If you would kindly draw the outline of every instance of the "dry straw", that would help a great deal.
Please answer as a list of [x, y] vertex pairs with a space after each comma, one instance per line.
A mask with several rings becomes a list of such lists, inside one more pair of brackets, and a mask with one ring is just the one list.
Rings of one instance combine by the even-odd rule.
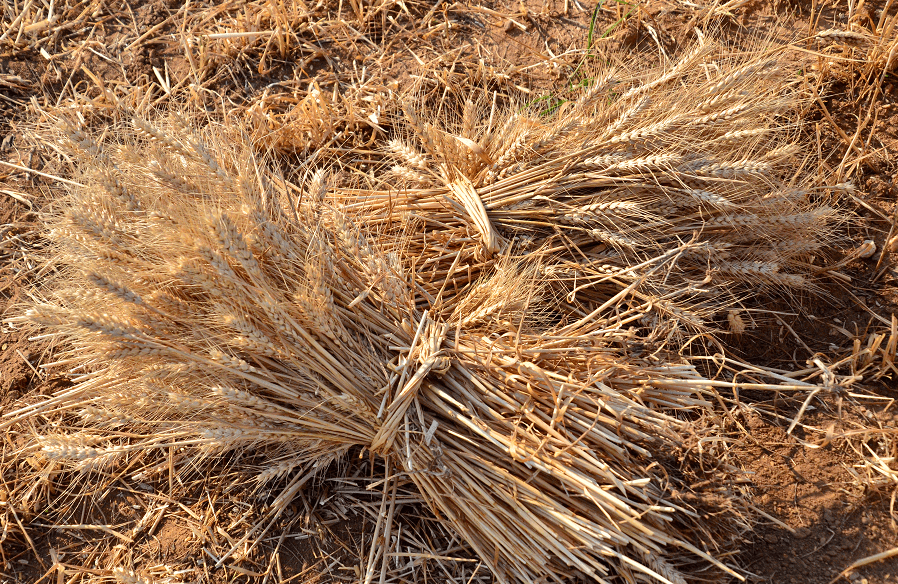
[[[121, 147], [95, 143], [71, 124], [61, 126], [60, 144], [74, 149], [81, 183], [45, 217], [57, 277], [41, 286], [38, 301], [17, 321], [34, 323], [65, 340], [80, 378], [56, 396], [3, 415], [2, 427], [42, 427], [47, 415], [63, 416], [65, 424], [20, 446], [39, 482], [19, 481], [10, 496], [20, 507], [51, 496], [44, 469], [66, 467], [90, 485], [89, 472], [119, 465], [131, 480], [157, 481], [160, 489], [198, 471], [227, 487], [256, 472], [256, 481], [284, 487], [269, 508], [267, 519], [281, 514], [305, 483], [353, 450], [368, 449], [387, 469], [374, 537], [359, 579], [384, 582], [395, 561], [390, 546], [397, 490], [410, 493], [478, 555], [499, 582], [563, 581], [578, 576], [604, 583], [615, 577], [672, 584], [738, 575], [723, 558], [748, 522], [739, 476], [722, 449], [691, 449], [700, 440], [715, 442], [711, 383], [663, 345], [667, 339], [726, 319], [734, 299], [759, 288], [786, 293], [813, 285], [811, 254], [829, 241], [837, 215], [822, 187], [795, 176], [801, 150], [788, 144], [798, 99], [776, 57], [751, 54], [736, 58], [709, 42], [667, 69], [612, 75], [559, 115], [545, 119], [525, 108], [479, 115], [475, 104], [464, 104], [457, 125], [434, 123], [408, 103], [403, 124], [412, 141], [382, 143], [383, 174], [351, 173], [339, 184], [320, 171], [300, 190], [273, 179], [234, 128], [211, 124], [199, 131], [176, 118], [136, 119], [116, 134]], [[240, 468], [236, 454], [263, 456], [269, 464]], [[218, 565], [262, 532], [247, 530]]]

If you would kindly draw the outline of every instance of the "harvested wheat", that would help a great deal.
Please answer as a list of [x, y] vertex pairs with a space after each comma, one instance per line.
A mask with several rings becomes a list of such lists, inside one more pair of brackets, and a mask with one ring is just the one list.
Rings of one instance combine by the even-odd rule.
[[[436, 517], [474, 549], [498, 581], [564, 581], [576, 574], [603, 583], [614, 577], [674, 583], [737, 573], [720, 559], [747, 522], [737, 469], [726, 464], [723, 449], [690, 450], [696, 439], [716, 443], [709, 386], [692, 366], [663, 348], [667, 339], [731, 314], [733, 300], [759, 286], [774, 290], [813, 285], [809, 255], [827, 243], [837, 218], [824, 188], [794, 172], [801, 150], [788, 142], [795, 129], [784, 121], [799, 101], [775, 55], [749, 55], [740, 62], [706, 43], [666, 71], [605, 75], [562, 113], [548, 120], [520, 111], [480, 117], [473, 102], [465, 103], [457, 127], [428, 123], [409, 105], [404, 122], [415, 144], [397, 138], [383, 145], [383, 172], [337, 183], [323, 169], [299, 192], [274, 179], [235, 129], [212, 124], [199, 131], [173, 117], [153, 123], [140, 118], [117, 135], [122, 144], [99, 143], [63, 120], [82, 183], [46, 219], [58, 272], [23, 318], [64, 338], [83, 374], [71, 390], [6, 415], [5, 426], [61, 415], [64, 423], [30, 441], [16, 454], [31, 455], [37, 470], [59, 464], [82, 474], [119, 466], [133, 479], [156, 481], [165, 472], [197, 472], [231, 483], [260, 469], [221, 467], [222, 454], [253, 451], [271, 460], [256, 478], [260, 482], [287, 481], [267, 515], [280, 515], [303, 484], [354, 448], [365, 448], [386, 461], [384, 496], [409, 480]], [[393, 517], [380, 514], [362, 581], [384, 580]], [[20, 483], [11, 496], [21, 503], [49, 496], [50, 482]]]

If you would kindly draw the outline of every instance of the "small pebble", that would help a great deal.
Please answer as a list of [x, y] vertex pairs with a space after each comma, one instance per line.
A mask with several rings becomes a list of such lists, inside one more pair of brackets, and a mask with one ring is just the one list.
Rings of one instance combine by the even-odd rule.
[[772, 533], [769, 533], [765, 535], [765, 539], [768, 543], [772, 544], [779, 543], [779, 537]]
[[865, 259], [872, 257], [876, 251], [876, 243], [872, 240], [865, 240], [863, 244], [857, 249], [858, 257]]
[[805, 527], [800, 527], [795, 530], [794, 537], [798, 539], [803, 539], [809, 536], [811, 532], [809, 528]]

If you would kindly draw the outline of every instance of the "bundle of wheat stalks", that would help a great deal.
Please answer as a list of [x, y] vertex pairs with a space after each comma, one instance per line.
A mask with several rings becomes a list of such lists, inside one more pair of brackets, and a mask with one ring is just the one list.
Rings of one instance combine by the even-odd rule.
[[[777, 56], [758, 54], [734, 59], [709, 41], [663, 71], [601, 73], [579, 98], [549, 118], [472, 99], [459, 108], [458, 125], [431, 123], [410, 103], [393, 139], [383, 145], [385, 164], [370, 170], [347, 158], [341, 176], [322, 167], [296, 192], [253, 153], [237, 130], [216, 124], [197, 130], [173, 115], [152, 123], [139, 116], [98, 142], [71, 120], [61, 120], [63, 142], [73, 146], [77, 184], [46, 218], [57, 276], [39, 290], [41, 297], [20, 320], [35, 323], [67, 342], [76, 385], [6, 416], [4, 423], [43, 429], [16, 456], [31, 456], [32, 467], [66, 468], [82, 475], [124, 467], [130, 479], [168, 484], [170, 473], [201, 472], [228, 482], [250, 474], [261, 485], [277, 480], [286, 485], [268, 512], [276, 516], [313, 475], [357, 446], [384, 458], [390, 481], [412, 481], [433, 514], [463, 538], [501, 581], [563, 581], [573, 577], [676, 583], [735, 572], [718, 559], [744, 524], [744, 505], [723, 464], [686, 451], [697, 430], [712, 411], [709, 388], [696, 370], [658, 345], [670, 334], [707, 324], [740, 296], [760, 287], [773, 290], [810, 287], [816, 269], [808, 259], [829, 238], [835, 217], [823, 190], [800, 172], [802, 149], [789, 142], [797, 97]], [[363, 580], [384, 579], [391, 522], [386, 513], [375, 530]], [[22, 504], [47, 495], [54, 474], [37, 470], [10, 495]], [[266, 467], [234, 468], [222, 454], [249, 451], [266, 456]], [[694, 496], [689, 478], [699, 477], [709, 497]]]

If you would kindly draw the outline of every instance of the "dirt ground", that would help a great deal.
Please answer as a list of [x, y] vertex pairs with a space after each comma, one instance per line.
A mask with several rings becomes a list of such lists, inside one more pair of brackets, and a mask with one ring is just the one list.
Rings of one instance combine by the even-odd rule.
[[[733, 447], [736, 458], [750, 475], [760, 522], [734, 558], [752, 582], [826, 584], [855, 561], [898, 547], [898, 484], [866, 490], [857, 477], [872, 471], [859, 467], [857, 450], [865, 447], [864, 440], [838, 439], [818, 448], [808, 448], [800, 440], [820, 445], [820, 436], [786, 431], [797, 405], [769, 395], [744, 395], [743, 399], [761, 409], [733, 409], [732, 414], [751, 434]], [[568, 74], [575, 61], [549, 58], [586, 45], [593, 4], [577, 10], [571, 1], [549, 3], [496, 1], [469, 8], [437, 2], [438, 22], [452, 23], [450, 32], [423, 40], [398, 34], [392, 40], [391, 56], [376, 63], [385, 78], [408, 84], [441, 52], [441, 74], [450, 82], [453, 76], [481, 75], [487, 82], [525, 88], [534, 98], [542, 97]], [[898, 312], [898, 254], [886, 254], [881, 264], [878, 255], [852, 261], [841, 270], [846, 277], [825, 281], [822, 293], [807, 297], [803, 315], [784, 312], [778, 322], [762, 323], [739, 338], [726, 339], [734, 353], [749, 362], [790, 370], [803, 368], [814, 355], [850, 355], [855, 338], [865, 341], [869, 333]], [[877, 120], [860, 134], [873, 154], [862, 158], [847, 177], [859, 187], [858, 201], [845, 201], [845, 208], [860, 215], [845, 234], [857, 243], [870, 239], [882, 250], [898, 205], [898, 78], [891, 73], [875, 101], [860, 99], [859, 76], [835, 71], [820, 104], [810, 103], [806, 111], [807, 135], [828, 166], [838, 167], [847, 147], [834, 125], [850, 136], [871, 111]], [[166, 61], [175, 79], [186, 65], [182, 55], [149, 42], [123, 53], [124, 68], [117, 68], [92, 51], [84, 50], [51, 64], [36, 52], [0, 53], [0, 160], [34, 169], [43, 169], [42, 158], [18, 131], [29, 99], [60, 96], [67, 82], [84, 87], [90, 82], [82, 66], [111, 83], [154, 77], [153, 68]], [[12, 315], [41, 274], [28, 256], [41, 245], [36, 211], [47, 202], [51, 184], [39, 176], [0, 166], [0, 187], [31, 202], [0, 191], [0, 318]], [[599, 44], [609, 50], [647, 54], [663, 52], [672, 55], [692, 40], [706, 15], [689, 2], [647, 1], [637, 8], [623, 3], [598, 15], [595, 30], [604, 32]], [[327, 573], [331, 554], [351, 555], [359, 546], [358, 520], [333, 514], [320, 517], [281, 542], [277, 569], [282, 581], [356, 579], [353, 572]], [[744, 38], [753, 31], [778, 29], [777, 34], [795, 40], [811, 32], [845, 25], [847, 3], [737, 1], [731, 15], [715, 16], [714, 24], [724, 37]], [[803, 422], [838, 435], [861, 427], [898, 427], [898, 378], [891, 376], [877, 382], [857, 381], [854, 395], [828, 395], [812, 402]], [[65, 375], [39, 369], [52, 353], [48, 344], [28, 341], [27, 335], [5, 323], [0, 328], [0, 407], [6, 412], [14, 401], [32, 392], [48, 394], [66, 386]], [[32, 543], [11, 538], [2, 543], [4, 562], [0, 582], [35, 582], [45, 575], [53, 554], [62, 554], [81, 537], [37, 527], [31, 529]], [[189, 526], [163, 519], [137, 542], [151, 565], [194, 555], [197, 565], [208, 566]], [[218, 72], [217, 90], [236, 102], [248, 99], [273, 82], [294, 80], [306, 74], [281, 61], [262, 74], [247, 67]], [[106, 523], [127, 526], [163, 505], [147, 493], [124, 493], [119, 504], [108, 507]], [[898, 582], [898, 556], [855, 569], [847, 578], [856, 583], [882, 584]], [[368, 64], [365, 47], [336, 47], [327, 60], [311, 60], [303, 66], [323, 70]], [[178, 6], [159, 1], [134, 6], [134, 24], [141, 33], [163, 22]], [[100, 25], [93, 39], [114, 48], [128, 31], [112, 17]], [[888, 3], [859, 2], [872, 20]], [[186, 508], [202, 508], [202, 501], [184, 499]], [[259, 574], [265, 570], [267, 560], [259, 556]], [[259, 580], [251, 572], [242, 578]]]

